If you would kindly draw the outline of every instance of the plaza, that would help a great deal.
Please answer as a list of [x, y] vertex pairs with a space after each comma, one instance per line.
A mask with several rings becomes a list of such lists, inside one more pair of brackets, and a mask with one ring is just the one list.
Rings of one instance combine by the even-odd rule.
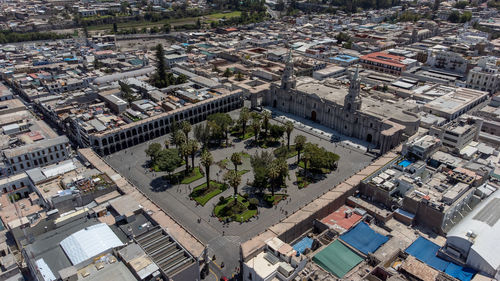
[[[275, 207], [259, 206], [257, 216], [244, 223], [233, 222], [227, 223], [221, 222], [212, 215], [214, 207], [220, 196], [227, 197], [233, 195], [233, 189], [229, 188], [213, 198], [203, 206], [197, 204], [188, 196], [194, 188], [206, 182], [204, 177], [189, 184], [169, 184], [163, 177], [168, 173], [164, 172], [152, 172], [147, 165], [149, 159], [145, 151], [151, 143], [163, 143], [171, 135], [166, 135], [113, 154], [104, 158], [109, 164], [126, 177], [153, 201], [167, 212], [172, 218], [181, 223], [210, 249], [209, 252], [216, 255], [218, 263], [224, 262], [228, 270], [238, 266], [239, 243], [243, 242], [260, 233], [323, 194], [369, 164], [375, 156], [367, 153], [363, 145], [354, 145], [352, 140], [339, 135], [333, 139], [339, 142], [334, 142], [321, 136], [335, 133], [330, 131], [323, 134], [316, 132], [310, 133], [306, 130], [301, 130], [303, 123], [308, 121], [295, 118], [295, 127], [291, 135], [292, 141], [298, 134], [306, 137], [307, 141], [320, 146], [340, 156], [337, 170], [325, 175], [324, 179], [309, 185], [304, 189], [299, 189], [296, 183], [296, 171], [301, 168], [296, 166], [297, 156], [286, 159], [290, 167], [289, 176], [286, 180], [286, 189], [287, 199], [280, 202]], [[210, 169], [210, 177], [212, 181], [223, 182], [224, 169], [215, 164], [231, 157], [232, 152], [244, 152], [250, 155], [266, 150], [270, 152], [277, 148], [273, 147], [265, 149], [251, 145], [253, 138], [243, 140], [230, 136], [231, 147], [225, 148], [210, 149], [214, 162]], [[250, 171], [242, 175], [242, 180], [239, 189], [239, 194], [252, 193], [253, 188], [250, 184], [253, 180], [253, 172], [250, 167]], [[283, 118], [279, 112], [275, 112], [276, 117], [271, 120], [270, 124], [279, 124]], [[230, 112], [231, 117], [236, 121], [240, 110]], [[195, 159], [195, 166], [200, 166], [199, 152]], [[175, 172], [182, 172], [185, 168], [181, 165]], [[281, 189], [278, 193], [283, 193], [285, 189]], [[194, 137], [190, 132], [190, 138]]]

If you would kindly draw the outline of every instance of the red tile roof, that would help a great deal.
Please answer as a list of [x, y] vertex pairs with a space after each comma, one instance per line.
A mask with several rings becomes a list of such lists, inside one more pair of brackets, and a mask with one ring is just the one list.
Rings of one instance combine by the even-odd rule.
[[398, 67], [404, 68], [406, 65], [400, 62], [407, 58], [401, 56], [393, 55], [383, 52], [376, 52], [361, 57], [360, 59], [375, 62], [382, 64]]

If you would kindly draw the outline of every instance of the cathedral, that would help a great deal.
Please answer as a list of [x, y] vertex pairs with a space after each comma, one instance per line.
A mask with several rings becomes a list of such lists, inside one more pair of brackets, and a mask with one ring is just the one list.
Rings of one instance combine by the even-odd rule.
[[280, 111], [308, 119], [328, 127], [346, 136], [356, 138], [372, 144], [383, 153], [393, 148], [412, 135], [418, 130], [420, 120], [417, 114], [410, 112], [411, 107], [403, 102], [387, 102], [379, 99], [371, 98], [368, 94], [361, 96], [361, 80], [357, 69], [350, 82], [349, 88], [334, 80], [319, 81], [308, 77], [295, 78], [293, 71], [293, 60], [291, 52], [289, 52], [285, 68], [282, 76], [281, 83], [277, 82], [272, 84], [269, 90], [265, 94], [263, 100], [264, 105], [275, 108]]

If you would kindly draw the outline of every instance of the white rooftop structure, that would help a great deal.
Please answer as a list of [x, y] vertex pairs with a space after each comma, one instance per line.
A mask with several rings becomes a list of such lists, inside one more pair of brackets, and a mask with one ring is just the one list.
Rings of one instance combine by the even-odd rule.
[[448, 232], [447, 237], [446, 249], [452, 249], [452, 251], [459, 251], [467, 266], [471, 267], [498, 280], [500, 276], [500, 190], [497, 190], [479, 204], [464, 218]]
[[86, 228], [72, 234], [60, 242], [61, 246], [73, 265], [77, 265], [111, 249], [117, 247], [124, 245], [107, 224], [101, 223]]
[[56, 278], [51, 270], [44, 260], [45, 259], [39, 259], [37, 260], [36, 261], [36, 265], [42, 277], [45, 281], [54, 281], [58, 278]]

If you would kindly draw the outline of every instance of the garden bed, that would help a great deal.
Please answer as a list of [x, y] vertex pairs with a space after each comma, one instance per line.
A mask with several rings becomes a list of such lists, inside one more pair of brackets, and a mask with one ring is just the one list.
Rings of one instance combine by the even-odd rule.
[[313, 180], [307, 177], [303, 177], [300, 172], [296, 172], [297, 184], [298, 188], [301, 189], [307, 187], [311, 182], [312, 184]]
[[250, 202], [240, 195], [237, 195], [237, 204], [234, 203], [234, 196], [227, 197], [220, 200], [218, 204], [214, 207], [214, 214], [222, 221], [226, 221], [228, 220], [240, 222], [245, 222], [257, 214], [257, 208], [255, 205], [255, 209], [250, 209]]
[[190, 198], [191, 198], [203, 206], [211, 199], [221, 193], [225, 190], [227, 189], [227, 185], [213, 181], [210, 181], [210, 186], [208, 189], [206, 183], [204, 183], [194, 188], [191, 194], [190, 193]]
[[271, 194], [264, 194], [263, 199], [268, 205], [272, 206], [276, 205], [282, 200], [286, 199], [288, 195], [284, 194], [276, 194], [276, 192], [274, 196]]
[[199, 167], [194, 167], [196, 168], [192, 169], [188, 175], [185, 175], [185, 171], [181, 171], [171, 175], [172, 176], [164, 176], [164, 178], [168, 180], [172, 183], [179, 184], [189, 184], [204, 177]]

